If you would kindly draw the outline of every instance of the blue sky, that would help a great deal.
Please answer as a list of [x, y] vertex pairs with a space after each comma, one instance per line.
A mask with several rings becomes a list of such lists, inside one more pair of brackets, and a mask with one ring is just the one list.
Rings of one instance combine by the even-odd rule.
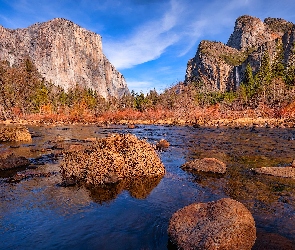
[[184, 79], [187, 61], [195, 55], [200, 40], [214, 40], [226, 43], [233, 30], [235, 19], [244, 14], [258, 17], [262, 20], [267, 17], [279, 17], [295, 23], [295, 0], [289, 0], [188, 0], [52, 0], [48, 1], [42, 0], [0, 0], [0, 25], [9, 28], [24, 28], [36, 22], [44, 22], [57, 17], [62, 17], [72, 21], [77, 24], [102, 36], [104, 53], [113, 65], [125, 76], [129, 89], [138, 92], [142, 91], [146, 93], [150, 89], [161, 91]]

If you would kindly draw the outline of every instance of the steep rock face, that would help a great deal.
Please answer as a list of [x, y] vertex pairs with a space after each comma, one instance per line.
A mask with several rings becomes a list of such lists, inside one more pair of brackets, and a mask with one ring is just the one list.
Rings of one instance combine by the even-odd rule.
[[27, 28], [14, 30], [6, 29], [0, 26], [0, 60], [6, 60], [12, 65], [16, 64], [22, 59], [28, 57], [32, 60], [43, 77], [54, 84], [60, 86], [66, 90], [78, 84], [84, 87], [94, 89], [101, 95], [107, 98], [109, 96], [119, 96], [129, 92], [123, 75], [119, 73], [103, 54], [101, 37], [97, 34], [84, 29], [70, 21], [61, 18], [57, 18], [47, 22], [35, 24]]
[[234, 31], [228, 41], [227, 45], [217, 42], [202, 41], [199, 46], [195, 57], [188, 61], [185, 79], [185, 83], [198, 83], [201, 91], [222, 91], [235, 90], [243, 80], [246, 66], [249, 62], [255, 74], [259, 69], [264, 52], [268, 50], [272, 62], [275, 59], [278, 53], [279, 46], [282, 45], [284, 50], [285, 63], [293, 65], [295, 63], [294, 52], [294, 46], [295, 30], [292, 23], [279, 18], [266, 18], [263, 23], [259, 18], [248, 16], [241, 16], [236, 21]]
[[230, 77], [233, 70], [234, 66], [224, 62], [226, 54], [237, 54], [240, 52], [238, 50], [229, 47], [219, 42], [202, 41], [199, 46], [198, 50], [195, 57], [188, 62], [186, 74], [186, 82], [195, 82], [200, 81], [200, 88], [209, 91], [224, 91], [233, 88], [235, 80], [231, 77]]

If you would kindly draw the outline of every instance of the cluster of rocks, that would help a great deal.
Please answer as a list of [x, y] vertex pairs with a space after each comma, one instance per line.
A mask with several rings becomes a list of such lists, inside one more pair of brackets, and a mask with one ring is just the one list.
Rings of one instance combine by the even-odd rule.
[[23, 180], [36, 177], [49, 177], [58, 173], [54, 172], [47, 172], [45, 173], [18, 173], [11, 177], [10, 177], [7, 179], [6, 180], [7, 183], [17, 183]]
[[61, 165], [61, 171], [63, 179], [66, 183], [73, 183], [82, 182], [87, 184], [96, 185], [115, 183], [125, 178], [154, 177], [163, 176], [165, 173], [165, 168], [153, 146], [146, 141], [138, 139], [135, 135], [129, 134], [115, 134], [106, 138], [98, 139], [90, 145], [85, 147], [69, 150], [64, 153], [64, 159]]
[[29, 141], [32, 139], [29, 131], [28, 128], [27, 128], [23, 126], [9, 126], [3, 125], [5, 126], [0, 126], [0, 141], [2, 142], [13, 141], [17, 142], [18, 141]]

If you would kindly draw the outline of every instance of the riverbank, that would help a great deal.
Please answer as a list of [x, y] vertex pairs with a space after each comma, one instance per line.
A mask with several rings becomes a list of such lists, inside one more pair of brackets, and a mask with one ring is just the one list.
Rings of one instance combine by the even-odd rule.
[[115, 120], [93, 119], [95, 118], [89, 119], [74, 120], [67, 118], [69, 119], [54, 119], [44, 116], [34, 119], [24, 119], [4, 120], [0, 121], [0, 124], [5, 125], [9, 125], [13, 124], [18, 125], [81, 125], [89, 125], [91, 124], [100, 126], [117, 125], [168, 125], [203, 127], [217, 127], [250, 128], [255, 127], [278, 128], [291, 128], [295, 127], [295, 119], [291, 118], [282, 118], [278, 119], [274, 118], [241, 118], [207, 119], [201, 118], [193, 120], [177, 119], [173, 118], [157, 119], [125, 119]]

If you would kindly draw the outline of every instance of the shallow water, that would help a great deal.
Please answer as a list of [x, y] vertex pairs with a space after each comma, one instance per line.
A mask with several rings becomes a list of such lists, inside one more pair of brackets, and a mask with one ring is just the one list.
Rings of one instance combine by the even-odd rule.
[[[209, 128], [200, 128], [169, 126], [139, 126], [133, 130], [123, 126], [100, 127], [94, 126], [74, 126], [61, 126], [28, 127], [34, 136], [31, 143], [1, 143], [0, 151], [9, 148], [17, 154], [30, 158], [32, 165], [30, 169], [20, 169], [18, 173], [52, 173], [49, 177], [32, 176], [15, 183], [6, 182], [18, 172], [14, 171], [0, 173], [0, 249], [162, 249], [173, 248], [168, 242], [167, 230], [170, 217], [176, 210], [191, 203], [213, 201], [223, 197], [231, 197], [243, 203], [253, 213], [258, 233], [257, 243], [253, 248], [258, 249], [269, 241], [268, 245], [278, 249], [291, 249], [295, 244], [295, 180], [253, 174], [250, 168], [266, 166], [285, 166], [295, 158], [295, 129], [275, 129], [259, 128], [253, 129]], [[166, 175], [161, 179], [140, 181], [133, 183], [124, 183], [108, 188], [98, 188], [90, 190], [83, 187], [62, 187], [59, 171], [59, 164], [62, 159], [60, 150], [70, 144], [82, 144], [86, 138], [101, 137], [115, 132], [126, 133], [130, 132], [153, 143], [163, 138], [170, 142], [169, 150], [159, 153], [166, 169]], [[229, 166], [226, 175], [190, 173], [184, 171], [179, 168], [185, 161], [205, 157], [215, 157], [225, 162]]]

